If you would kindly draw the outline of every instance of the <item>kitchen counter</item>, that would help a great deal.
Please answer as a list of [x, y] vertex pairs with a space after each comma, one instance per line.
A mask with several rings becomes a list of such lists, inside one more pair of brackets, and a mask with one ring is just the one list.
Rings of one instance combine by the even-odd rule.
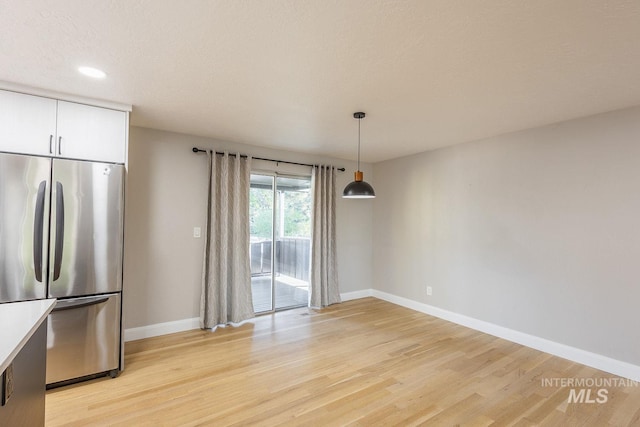
[[43, 322], [54, 307], [56, 299], [47, 299], [45, 300], [40, 300], [0, 304], [0, 375], [9, 366], [15, 357], [25, 345]]

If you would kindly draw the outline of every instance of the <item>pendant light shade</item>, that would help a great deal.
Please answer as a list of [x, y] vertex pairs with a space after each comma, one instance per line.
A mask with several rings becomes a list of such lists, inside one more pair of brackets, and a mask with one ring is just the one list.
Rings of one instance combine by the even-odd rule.
[[343, 192], [343, 198], [375, 198], [375, 194], [374, 190], [371, 185], [363, 180], [363, 175], [361, 171], [357, 171], [355, 174], [355, 180], [349, 183], [345, 188]]
[[363, 173], [360, 169], [360, 122], [365, 116], [365, 112], [357, 112], [353, 114], [354, 118], [358, 119], [358, 157], [357, 170], [354, 175], [354, 181], [348, 184], [343, 191], [343, 198], [375, 198], [375, 193], [372, 186], [363, 180]]

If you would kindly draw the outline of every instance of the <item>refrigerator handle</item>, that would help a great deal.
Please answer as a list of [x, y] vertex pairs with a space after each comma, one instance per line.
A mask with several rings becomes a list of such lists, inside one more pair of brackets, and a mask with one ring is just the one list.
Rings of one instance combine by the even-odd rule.
[[36, 281], [42, 282], [42, 262], [43, 240], [44, 210], [44, 204], [46, 185], [46, 181], [41, 181], [38, 188], [35, 208], [34, 221], [33, 248], [34, 268]]
[[66, 300], [58, 301], [52, 312], [57, 312], [65, 310], [74, 309], [96, 305], [109, 301], [109, 297], [96, 297], [94, 298], [88, 298], [82, 299], [78, 301], [68, 301]]
[[64, 204], [63, 185], [57, 181], [56, 184], [56, 237], [54, 257], [54, 268], [53, 281], [59, 279], [62, 260], [64, 239]]

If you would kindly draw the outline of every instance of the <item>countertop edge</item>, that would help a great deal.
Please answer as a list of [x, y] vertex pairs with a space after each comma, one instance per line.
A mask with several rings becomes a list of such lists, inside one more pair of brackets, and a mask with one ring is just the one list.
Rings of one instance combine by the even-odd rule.
[[[0, 374], [4, 372], [8, 366], [12, 363], [14, 359], [44, 321], [55, 306], [56, 299], [48, 299], [44, 300], [38, 300], [48, 304], [43, 308], [39, 318], [31, 323], [32, 324], [28, 331], [18, 343], [12, 351], [6, 356], [5, 360], [2, 360], [0, 364]], [[22, 304], [20, 301], [15, 303], [8, 303], [11, 304]], [[28, 303], [32, 301], [25, 301]]]

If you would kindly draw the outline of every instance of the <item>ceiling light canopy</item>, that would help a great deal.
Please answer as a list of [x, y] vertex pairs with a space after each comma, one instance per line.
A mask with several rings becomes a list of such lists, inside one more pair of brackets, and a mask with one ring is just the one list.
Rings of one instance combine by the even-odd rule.
[[360, 169], [360, 122], [365, 116], [365, 112], [357, 112], [353, 114], [354, 118], [358, 119], [358, 153], [357, 170], [355, 173], [354, 181], [348, 184], [343, 191], [343, 198], [352, 198], [356, 199], [365, 198], [375, 198], [375, 192], [371, 185], [363, 180], [363, 173]]
[[104, 71], [91, 67], [82, 66], [78, 68], [78, 70], [81, 74], [94, 78], [98, 79], [102, 79], [106, 77], [106, 73]]

